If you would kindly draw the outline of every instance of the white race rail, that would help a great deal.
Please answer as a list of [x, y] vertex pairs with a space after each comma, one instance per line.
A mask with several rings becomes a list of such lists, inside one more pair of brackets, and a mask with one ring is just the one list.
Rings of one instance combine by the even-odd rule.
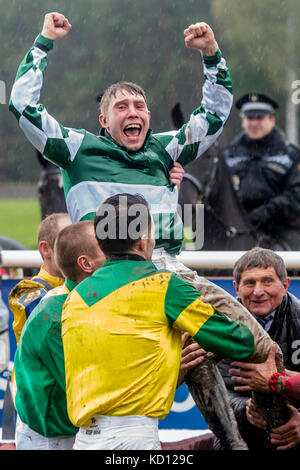
[[[188, 267], [192, 269], [232, 269], [234, 264], [246, 251], [184, 251], [176, 258]], [[42, 259], [38, 251], [14, 250], [3, 250], [0, 254], [0, 266], [10, 268], [19, 268], [40, 267], [42, 263]], [[282, 257], [286, 265], [287, 269], [300, 269], [300, 251], [277, 251], [276, 253]]]
[[40, 267], [42, 263], [42, 259], [39, 251], [15, 250], [4, 250], [0, 252], [0, 266], [10, 268], [21, 268], [36, 267]]

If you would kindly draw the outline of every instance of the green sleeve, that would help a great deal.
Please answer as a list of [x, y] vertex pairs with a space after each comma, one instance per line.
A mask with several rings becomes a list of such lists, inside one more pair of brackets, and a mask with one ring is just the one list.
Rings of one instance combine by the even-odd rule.
[[20, 127], [29, 141], [35, 146], [38, 151], [48, 159], [62, 168], [67, 168], [74, 159], [79, 149], [85, 134], [84, 132], [64, 127], [51, 116], [47, 111], [44, 105], [39, 102], [41, 89], [43, 84], [43, 79], [47, 64], [47, 54], [53, 46], [53, 42], [39, 34], [33, 46], [26, 55], [19, 67], [12, 90], [9, 105], [10, 111], [14, 114], [18, 121]]
[[174, 273], [171, 277], [165, 299], [165, 313], [170, 326], [187, 332], [199, 343], [201, 347], [207, 351], [212, 352], [222, 357], [226, 357], [236, 360], [244, 360], [254, 353], [254, 336], [245, 324], [233, 321], [229, 319], [223, 314], [215, 310], [211, 305], [207, 304], [199, 292], [191, 285], [183, 280]]
[[41, 353], [41, 357], [47, 366], [48, 369], [57, 382], [64, 391], [65, 387], [65, 373], [64, 356], [63, 345], [61, 335], [61, 320], [52, 322], [50, 327], [45, 338], [45, 344], [42, 352]]
[[195, 109], [191, 115], [189, 121], [178, 130], [155, 135], [163, 144], [173, 161], [177, 161], [184, 166], [200, 156], [203, 153], [212, 145], [221, 133], [230, 113], [233, 101], [231, 78], [225, 60], [222, 56], [220, 50], [213, 56], [203, 57], [204, 79], [204, 83], [202, 89], [202, 100], [198, 108]]

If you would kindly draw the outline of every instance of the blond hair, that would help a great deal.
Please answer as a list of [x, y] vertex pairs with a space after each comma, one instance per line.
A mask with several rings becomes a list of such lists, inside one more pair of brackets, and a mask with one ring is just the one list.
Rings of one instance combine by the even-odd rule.
[[49, 246], [53, 249], [55, 240], [61, 228], [60, 222], [64, 220], [71, 222], [69, 214], [65, 213], [53, 213], [45, 218], [40, 224], [38, 230], [38, 244], [42, 241], [46, 241]]

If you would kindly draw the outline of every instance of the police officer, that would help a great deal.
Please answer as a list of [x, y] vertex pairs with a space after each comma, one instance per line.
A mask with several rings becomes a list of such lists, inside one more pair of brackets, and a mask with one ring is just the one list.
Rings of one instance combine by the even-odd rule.
[[247, 93], [236, 102], [236, 107], [240, 112], [244, 132], [236, 137], [224, 151], [226, 162], [232, 173], [233, 184], [241, 201], [249, 216], [251, 222], [256, 230], [258, 238], [257, 245], [276, 250], [300, 250], [300, 237], [298, 227], [300, 227], [300, 199], [300, 172], [298, 166], [300, 162], [300, 152], [299, 148], [288, 142], [280, 128], [276, 126], [275, 111], [279, 107], [275, 100], [263, 94], [257, 93]]

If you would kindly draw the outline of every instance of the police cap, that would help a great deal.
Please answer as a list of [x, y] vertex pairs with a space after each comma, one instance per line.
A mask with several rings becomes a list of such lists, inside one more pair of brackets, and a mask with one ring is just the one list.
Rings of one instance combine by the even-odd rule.
[[237, 100], [235, 107], [241, 111], [241, 116], [252, 117], [261, 116], [269, 114], [274, 114], [275, 110], [279, 108], [279, 106], [277, 102], [264, 94], [258, 93], [247, 93]]

